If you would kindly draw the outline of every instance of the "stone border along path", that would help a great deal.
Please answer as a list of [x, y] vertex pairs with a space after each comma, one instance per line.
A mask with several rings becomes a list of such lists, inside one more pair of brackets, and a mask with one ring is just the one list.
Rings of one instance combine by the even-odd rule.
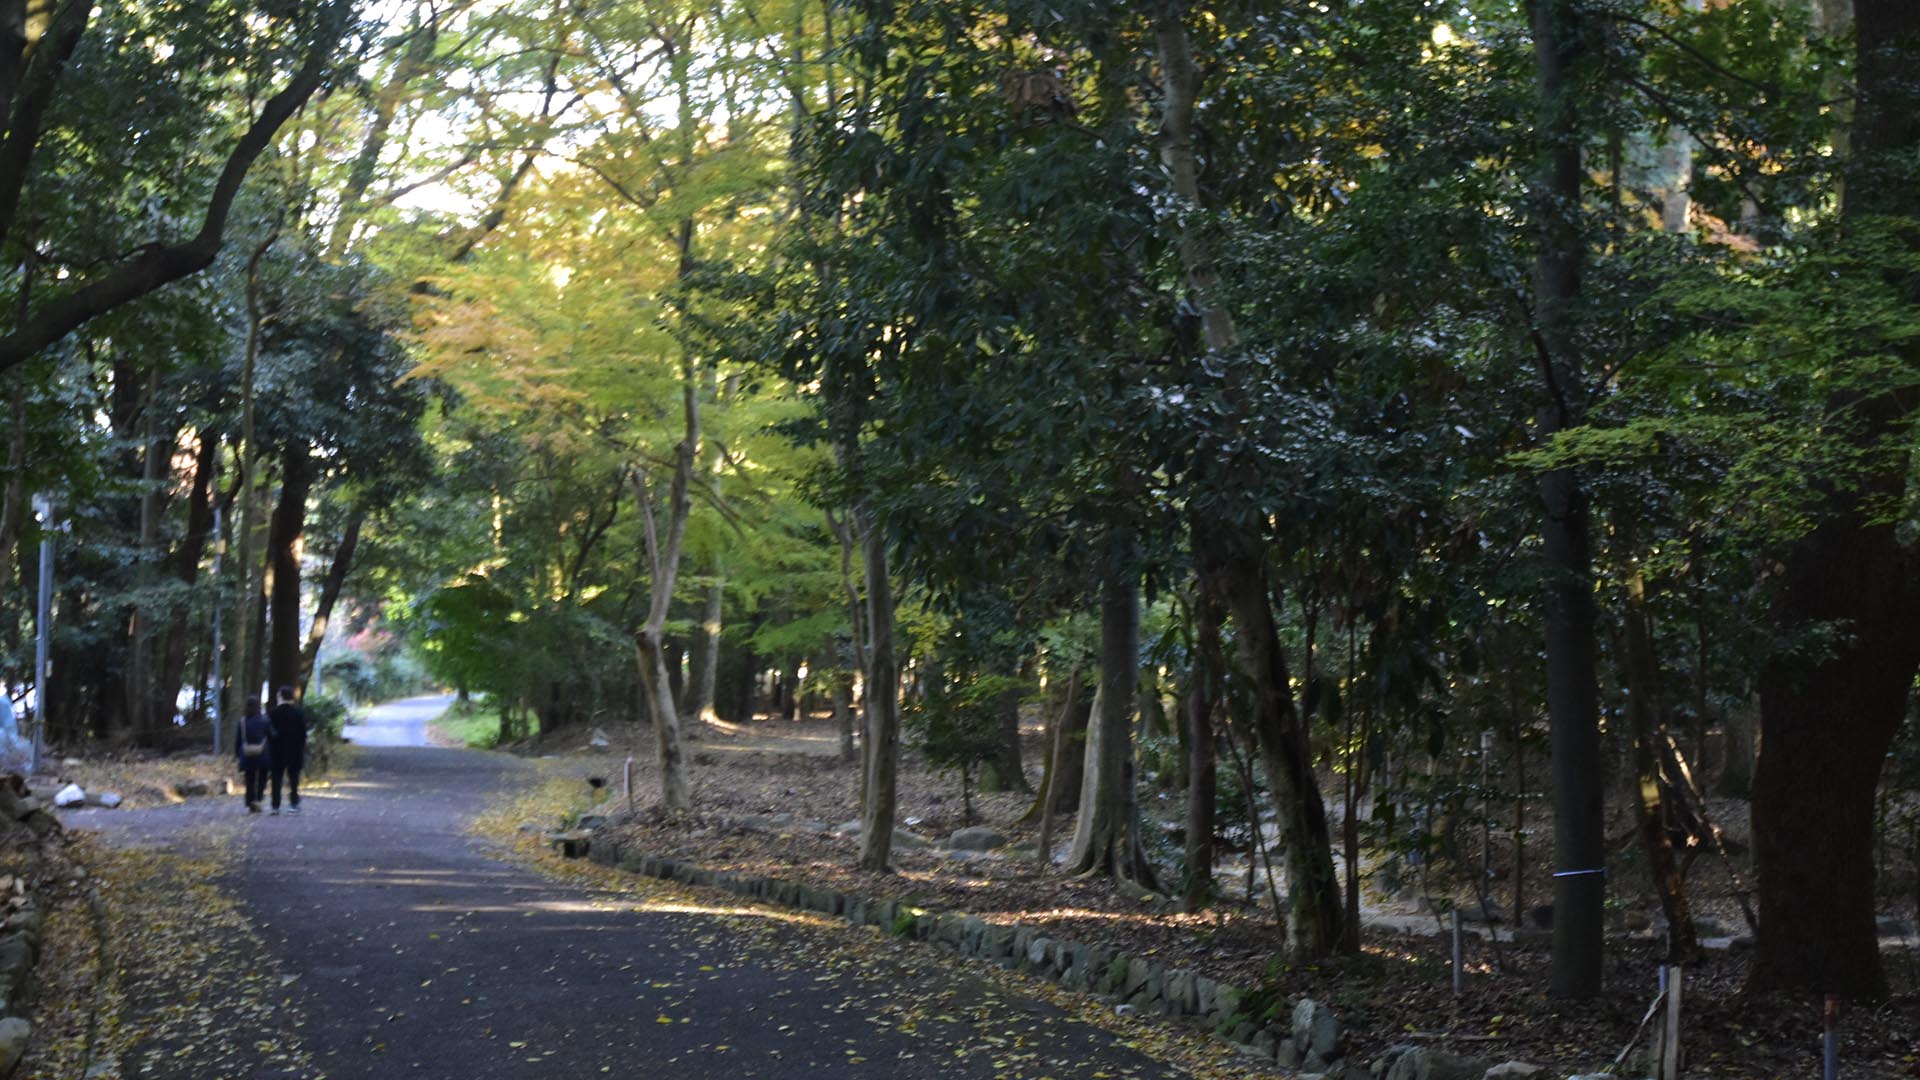
[[[1030, 927], [991, 924], [973, 915], [937, 912], [896, 901], [876, 901], [787, 880], [715, 870], [672, 858], [625, 853], [610, 839], [596, 843], [593, 829], [581, 829], [548, 835], [555, 849], [568, 858], [583, 858], [606, 867], [697, 887], [714, 888], [758, 901], [834, 916], [856, 925], [870, 925], [897, 936], [915, 938], [1121, 1004], [1119, 1009], [1198, 1019], [1243, 1052], [1300, 1072], [1297, 1080], [1545, 1080], [1546, 1068], [1517, 1060], [1495, 1064], [1422, 1046], [1391, 1045], [1369, 1066], [1346, 1059], [1343, 1027], [1329, 1007], [1306, 997], [1298, 998], [1284, 1027], [1262, 1022], [1258, 1000], [1239, 988], [1181, 969], [1169, 970], [1123, 953], [1049, 937]], [[1620, 1080], [1612, 1075], [1586, 1074], [1568, 1080]], [[1272, 1005], [1261, 1012], [1270, 1018], [1280, 1010]]]
[[[16, 876], [0, 876], [0, 1078], [12, 1077], [24, 1055], [33, 1030], [25, 1006], [44, 939], [45, 917], [34, 895], [28, 891], [26, 881]], [[11, 782], [0, 782], [0, 814], [29, 828], [41, 842], [47, 842], [62, 832], [62, 825], [38, 797], [16, 791]]]
[[584, 857], [600, 865], [687, 885], [718, 889], [755, 900], [835, 916], [853, 924], [875, 926], [888, 933], [928, 942], [1118, 1003], [1125, 1010], [1199, 1019], [1245, 1053], [1333, 1080], [1369, 1080], [1374, 1074], [1358, 1064], [1344, 1063], [1343, 1031], [1331, 1009], [1302, 997], [1293, 1008], [1288, 1026], [1270, 1026], [1251, 1010], [1259, 1005], [1245, 991], [1183, 969], [1168, 970], [1127, 954], [1048, 937], [1031, 928], [994, 925], [972, 915], [936, 912], [895, 901], [874, 901], [792, 881], [713, 870], [682, 861], [648, 855], [623, 855], [618, 845], [579, 831], [553, 836], [555, 848], [568, 857]]

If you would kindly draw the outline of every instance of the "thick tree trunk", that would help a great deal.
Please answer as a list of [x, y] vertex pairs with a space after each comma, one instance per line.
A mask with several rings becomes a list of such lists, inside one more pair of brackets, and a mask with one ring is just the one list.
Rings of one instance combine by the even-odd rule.
[[[1920, 650], [1915, 621], [1915, 562], [1884, 510], [1902, 504], [1908, 485], [1913, 389], [1899, 385], [1872, 392], [1845, 390], [1828, 401], [1829, 435], [1862, 452], [1857, 488], [1825, 491], [1816, 528], [1794, 547], [1775, 607], [1776, 638], [1791, 640], [1807, 627], [1837, 627], [1840, 638], [1818, 656], [1781, 653], [1768, 658], [1760, 677], [1762, 739], [1754, 781], [1753, 818], [1760, 910], [1760, 929], [1751, 976], [1752, 986], [1838, 993], [1856, 1001], [1886, 994], [1874, 920], [1874, 800], [1883, 763], [1908, 707]], [[1910, 156], [1920, 143], [1920, 103], [1914, 90], [1920, 71], [1920, 7], [1904, 0], [1855, 0], [1857, 103], [1843, 214], [1848, 222], [1885, 215], [1899, 217], [1907, 246], [1920, 249], [1913, 230], [1920, 199], [1909, 170]], [[1910, 297], [1920, 288], [1911, 270], [1888, 268], [1894, 286]], [[1909, 380], [1920, 363], [1920, 350], [1902, 342]]]
[[[336, 548], [317, 600], [314, 617], [301, 653], [299, 681], [295, 684], [297, 694], [302, 698], [314, 676], [319, 653], [329, 625], [332, 613], [352, 567], [365, 517], [365, 511], [356, 505], [351, 511], [342, 536]], [[463, 703], [468, 700], [468, 691], [463, 685], [459, 692]]]
[[1332, 857], [1330, 827], [1316, 779], [1306, 729], [1291, 694], [1291, 680], [1273, 616], [1263, 550], [1257, 539], [1215, 527], [1209, 541], [1196, 532], [1195, 545], [1204, 553], [1203, 578], [1224, 599], [1233, 619], [1240, 667], [1247, 674], [1251, 738], [1271, 790], [1291, 899], [1287, 920], [1289, 956], [1303, 960], [1329, 956], [1339, 947], [1343, 914], [1340, 892]]
[[[1578, 475], [1569, 468], [1544, 474], [1538, 484], [1544, 508], [1542, 538], [1548, 576], [1544, 606], [1550, 734], [1555, 806], [1555, 893], [1551, 992], [1559, 998], [1594, 997], [1601, 988], [1604, 900], [1604, 795], [1601, 781], [1591, 564], [1587, 501]], [[1534, 271], [1536, 361], [1542, 394], [1536, 429], [1542, 442], [1581, 422], [1583, 376], [1572, 322], [1585, 252], [1579, 214], [1583, 174], [1574, 71], [1583, 58], [1584, 38], [1577, 19], [1577, 0], [1537, 0], [1532, 7], [1539, 115], [1538, 134], [1546, 149], [1533, 197], [1540, 223]]]
[[862, 797], [862, 837], [858, 865], [867, 871], [888, 871], [896, 813], [899, 758], [899, 671], [895, 656], [894, 627], [895, 608], [886, 547], [877, 523], [862, 519], [868, 625], [870, 629], [869, 666], [866, 679], [866, 705], [865, 774]]
[[282, 457], [282, 483], [277, 506], [273, 510], [268, 546], [272, 568], [267, 682], [270, 694], [277, 696], [281, 688], [299, 688], [303, 671], [301, 616], [302, 548], [308, 497], [311, 491], [314, 470], [307, 446], [303, 442], [287, 446]]
[[1101, 612], [1101, 670], [1098, 708], [1090, 725], [1085, 754], [1085, 776], [1067, 868], [1072, 872], [1108, 875], [1147, 890], [1157, 889], [1156, 879], [1142, 847], [1137, 826], [1133, 742], [1139, 667], [1139, 589], [1131, 572], [1110, 564], [1103, 575]]

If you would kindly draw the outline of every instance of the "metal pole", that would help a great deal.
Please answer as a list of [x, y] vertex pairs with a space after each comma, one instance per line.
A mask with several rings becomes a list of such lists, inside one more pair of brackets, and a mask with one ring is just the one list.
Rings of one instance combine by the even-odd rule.
[[213, 511], [213, 527], [215, 539], [215, 551], [212, 571], [214, 587], [213, 617], [212, 704], [209, 712], [214, 754], [220, 753], [222, 748], [221, 723], [224, 699], [222, 614], [224, 606], [220, 579], [225, 540], [222, 531], [222, 510], [217, 505]]
[[40, 520], [41, 536], [40, 561], [36, 611], [35, 716], [30, 764], [31, 771], [37, 773], [41, 767], [49, 707], [47, 688], [50, 645], [50, 621], [53, 566], [53, 503], [50, 496], [41, 493], [33, 498], [34, 508]]

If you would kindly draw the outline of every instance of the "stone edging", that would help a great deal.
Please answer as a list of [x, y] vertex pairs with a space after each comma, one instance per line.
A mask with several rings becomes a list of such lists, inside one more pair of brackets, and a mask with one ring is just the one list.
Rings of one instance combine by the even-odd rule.
[[[44, 939], [44, 914], [22, 879], [14, 878], [0, 890], [0, 1079], [14, 1075], [33, 1031], [24, 1007]], [[38, 799], [15, 790], [16, 777], [0, 783], [0, 813], [28, 827], [42, 842], [62, 832], [61, 824]]]
[[876, 901], [787, 880], [713, 870], [670, 858], [624, 853], [616, 843], [576, 832], [553, 838], [569, 857], [583, 856], [601, 865], [687, 885], [718, 889], [751, 899], [838, 917], [848, 922], [931, 943], [1118, 1003], [1121, 1010], [1195, 1019], [1251, 1055], [1336, 1080], [1363, 1080], [1371, 1074], [1356, 1063], [1343, 1063], [1344, 1045], [1339, 1021], [1324, 1005], [1302, 997], [1288, 1014], [1277, 1002], [1263, 1009], [1246, 991], [1184, 969], [1167, 970], [1144, 959], [1096, 946], [1085, 946], [1046, 935], [1033, 927], [993, 925], [973, 915], [937, 912], [896, 901]]

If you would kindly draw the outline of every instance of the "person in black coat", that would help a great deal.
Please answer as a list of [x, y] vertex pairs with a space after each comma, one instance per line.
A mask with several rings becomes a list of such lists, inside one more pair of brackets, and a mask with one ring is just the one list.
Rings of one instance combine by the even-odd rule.
[[273, 813], [279, 813], [283, 777], [287, 782], [289, 813], [300, 813], [299, 777], [304, 765], [304, 756], [307, 739], [307, 719], [303, 711], [294, 702], [295, 695], [292, 687], [282, 685], [276, 692], [277, 702], [269, 714], [273, 738], [273, 758], [271, 766], [271, 804]]
[[246, 699], [245, 714], [235, 728], [235, 756], [245, 783], [245, 805], [248, 813], [257, 813], [268, 775], [273, 763], [272, 728], [270, 720], [261, 710], [260, 702], [256, 699]]

